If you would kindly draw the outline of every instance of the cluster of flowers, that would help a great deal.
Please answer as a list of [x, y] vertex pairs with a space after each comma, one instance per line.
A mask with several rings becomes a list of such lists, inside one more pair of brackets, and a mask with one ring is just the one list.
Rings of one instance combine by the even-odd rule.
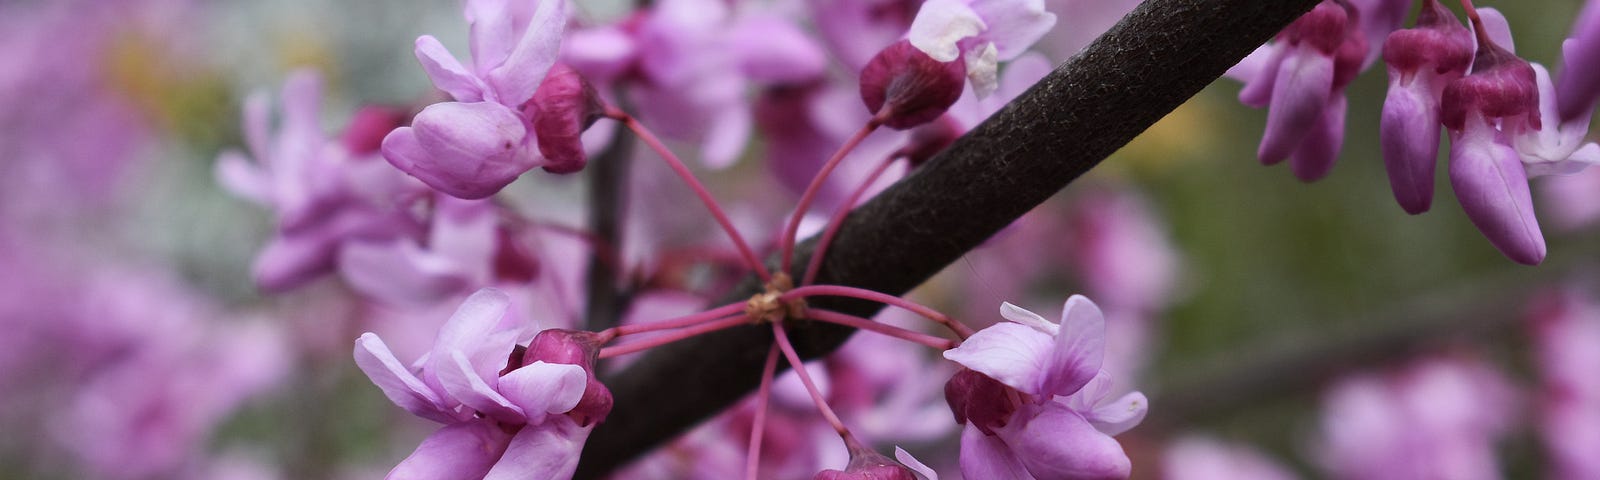
[[1305, 182], [1318, 179], [1330, 172], [1343, 139], [1346, 103], [1344, 88], [1381, 53], [1391, 79], [1379, 126], [1383, 157], [1395, 198], [1406, 212], [1417, 215], [1431, 209], [1441, 126], [1450, 133], [1449, 179], [1468, 219], [1509, 259], [1529, 265], [1541, 263], [1547, 253], [1527, 181], [1530, 177], [1574, 174], [1600, 161], [1600, 146], [1585, 141], [1600, 82], [1595, 9], [1591, 4], [1564, 45], [1566, 63], [1558, 85], [1543, 66], [1516, 57], [1507, 20], [1492, 8], [1477, 9], [1463, 1], [1472, 28], [1464, 27], [1449, 10], [1434, 0], [1423, 0], [1413, 28], [1398, 29], [1414, 1], [1405, 0], [1325, 0], [1229, 73], [1247, 83], [1239, 98], [1246, 104], [1269, 107], [1268, 124], [1258, 155], [1268, 165], [1291, 157], [1294, 173]]

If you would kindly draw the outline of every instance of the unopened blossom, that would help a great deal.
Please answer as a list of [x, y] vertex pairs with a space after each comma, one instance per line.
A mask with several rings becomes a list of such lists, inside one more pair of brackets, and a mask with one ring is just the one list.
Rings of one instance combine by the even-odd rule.
[[515, 348], [518, 337], [526, 331], [513, 313], [508, 315], [509, 297], [496, 289], [484, 289], [469, 298], [441, 329], [432, 349], [415, 369], [403, 366], [376, 335], [365, 333], [356, 341], [355, 356], [358, 365], [392, 402], [415, 415], [445, 424], [389, 473], [389, 478], [508, 479], [570, 479], [586, 437], [611, 409], [610, 395], [593, 376], [593, 362], [599, 346], [591, 334], [558, 330], [544, 330], [525, 349]]
[[1319, 459], [1334, 479], [1389, 480], [1440, 478], [1456, 480], [1499, 479], [1494, 442], [1506, 433], [1513, 419], [1514, 400], [1506, 380], [1484, 363], [1467, 359], [1444, 357], [1427, 359], [1386, 374], [1364, 374], [1343, 379], [1324, 395]]
[[1574, 286], [1546, 295], [1536, 303], [1529, 319], [1534, 358], [1542, 384], [1538, 395], [1535, 421], [1550, 467], [1547, 478], [1574, 480], [1600, 477], [1600, 461], [1593, 454], [1600, 446], [1600, 379], [1593, 374], [1600, 369], [1600, 351], [1594, 347], [1600, 343], [1600, 306], [1580, 287]]
[[1105, 341], [1105, 321], [1099, 309], [1085, 297], [1073, 296], [1067, 301], [1059, 325], [1011, 304], [1003, 304], [1001, 314], [1011, 322], [1001, 322], [979, 331], [956, 348], [945, 352], [945, 357], [970, 369], [956, 374], [946, 386], [946, 396], [958, 422], [966, 425], [962, 433], [961, 470], [966, 478], [1075, 479], [1127, 478], [1131, 471], [1131, 462], [1113, 437], [1142, 421], [1148, 402], [1142, 393], [1132, 392], [1109, 402], [1102, 402], [1110, 391], [1110, 378], [1100, 369]]
[[1326, 1], [1319, 4], [1280, 33], [1275, 41], [1260, 48], [1228, 72], [1228, 76], [1246, 82], [1239, 99], [1247, 105], [1268, 108], [1267, 125], [1257, 155], [1263, 164], [1272, 165], [1291, 158], [1291, 170], [1302, 181], [1314, 181], [1327, 175], [1336, 161], [1343, 142], [1345, 113], [1347, 109], [1346, 86], [1376, 58], [1372, 51], [1391, 30], [1398, 27], [1399, 17], [1395, 12], [1404, 9], [1404, 0]]
[[[466, 3], [465, 15], [471, 25], [469, 41], [473, 61], [469, 67], [452, 56], [435, 37], [425, 35], [416, 40], [415, 54], [436, 88], [450, 95], [455, 101], [431, 105], [418, 114], [410, 126], [396, 129], [383, 141], [382, 152], [391, 164], [438, 190], [464, 199], [478, 199], [493, 195], [528, 170], [548, 163], [539, 153], [534, 120], [537, 109], [527, 107], [557, 59], [566, 18], [566, 0], [511, 1], [497, 0], [471, 0]], [[570, 159], [556, 169], [568, 170]]]
[[[845, 442], [851, 445], [849, 462], [844, 470], [825, 469], [819, 472], [812, 478], [815, 480], [918, 480], [917, 474], [911, 468], [874, 451], [858, 444], [852, 438]], [[897, 449], [897, 455], [905, 451]]]
[[997, 88], [998, 62], [1015, 59], [1026, 51], [1055, 25], [1057, 16], [1045, 10], [1044, 0], [1011, 0], [989, 1], [954, 0], [930, 0], [923, 3], [907, 34], [907, 39], [912, 46], [939, 62], [964, 61], [964, 73], [971, 81], [979, 97], [987, 96]]
[[1485, 26], [1504, 25], [1503, 17], [1491, 9], [1480, 9], [1474, 24], [1478, 44], [1471, 73], [1448, 84], [1441, 101], [1441, 120], [1451, 136], [1449, 175], [1453, 189], [1468, 217], [1498, 250], [1514, 261], [1530, 265], [1541, 263], [1546, 253], [1546, 246], [1534, 213], [1522, 154], [1513, 146], [1514, 139], [1535, 134], [1543, 128], [1556, 129], [1557, 125], [1543, 125], [1536, 70], [1509, 49], [1509, 30]]
[[1400, 206], [1408, 213], [1417, 214], [1427, 211], [1431, 205], [1440, 136], [1440, 101], [1446, 85], [1465, 74], [1472, 61], [1473, 43], [1472, 33], [1436, 0], [1424, 0], [1414, 28], [1396, 31], [1383, 43], [1384, 59], [1389, 71], [1389, 86], [1380, 121], [1380, 141], [1391, 187]]
[[1578, 14], [1563, 50], [1565, 68], [1561, 69], [1557, 89], [1559, 117], [1565, 122], [1590, 116], [1593, 112], [1596, 102], [1600, 100], [1600, 2], [1586, 1], [1584, 7]]
[[[271, 209], [277, 216], [277, 233], [258, 255], [252, 268], [256, 283], [265, 290], [280, 291], [298, 286], [334, 270], [340, 247], [348, 242], [383, 241], [419, 234], [421, 227], [404, 208], [407, 199], [420, 194], [426, 189], [373, 156], [356, 154], [346, 142], [331, 140], [322, 132], [319, 117], [321, 83], [317, 74], [303, 70], [288, 78], [282, 92], [282, 118], [273, 131], [269, 99], [263, 92], [249, 97], [243, 110], [244, 135], [251, 156], [237, 151], [224, 151], [217, 160], [215, 175], [224, 188], [240, 197]], [[381, 124], [361, 127], [382, 129]], [[367, 122], [377, 122], [381, 119], [362, 119]]]

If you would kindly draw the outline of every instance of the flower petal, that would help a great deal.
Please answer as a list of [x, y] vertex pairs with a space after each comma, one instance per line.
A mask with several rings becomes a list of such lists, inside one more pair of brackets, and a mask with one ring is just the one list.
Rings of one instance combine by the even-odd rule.
[[1008, 61], [1014, 59], [1024, 53], [1044, 36], [1056, 23], [1056, 15], [1047, 11], [1044, 0], [973, 0], [970, 7], [983, 20], [985, 27], [981, 37], [994, 44], [1000, 61]]
[[960, 469], [964, 478], [975, 479], [1002, 479], [1033, 480], [1034, 478], [1012, 451], [999, 437], [986, 435], [972, 425], [968, 425], [962, 431], [959, 457]]
[[1311, 182], [1321, 179], [1331, 172], [1343, 143], [1347, 105], [1347, 99], [1343, 92], [1335, 92], [1322, 112], [1319, 120], [1312, 128], [1291, 157], [1291, 170], [1297, 178], [1304, 182]]
[[348, 242], [341, 247], [338, 259], [340, 274], [351, 286], [362, 293], [392, 304], [407, 305], [430, 305], [469, 288], [468, 279], [457, 265], [445, 258], [421, 249], [412, 238], [398, 238], [385, 242]]
[[219, 155], [214, 168], [214, 175], [218, 183], [227, 191], [239, 197], [259, 205], [272, 206], [271, 175], [259, 165], [250, 160], [245, 154], [236, 150], [227, 150]]
[[907, 38], [912, 45], [934, 59], [943, 62], [955, 61], [960, 55], [959, 42], [963, 39], [977, 35], [987, 27], [977, 12], [960, 0], [930, 0], [922, 4], [907, 33]]
[[490, 419], [476, 419], [469, 421], [448, 425], [436, 431], [424, 440], [415, 451], [392, 470], [385, 480], [474, 480], [483, 478], [502, 456], [512, 438]]
[[1060, 330], [1055, 336], [1049, 360], [1036, 392], [1051, 395], [1068, 396], [1079, 390], [1099, 373], [1105, 351], [1105, 319], [1103, 313], [1092, 301], [1080, 295], [1074, 295], [1065, 302]]
[[480, 199], [493, 195], [527, 171], [539, 165], [539, 158], [528, 149], [526, 125], [517, 114], [505, 106], [490, 102], [465, 103], [445, 102], [428, 106], [415, 117], [411, 128], [417, 148], [407, 144], [398, 144], [393, 147], [406, 149], [401, 159], [389, 157], [392, 134], [385, 139], [384, 152], [393, 164], [437, 190], [463, 199]]
[[526, 421], [527, 417], [523, 411], [486, 383], [484, 378], [478, 374], [462, 352], [458, 351], [450, 351], [446, 357], [441, 359], [435, 356], [430, 360], [436, 368], [435, 372], [444, 390], [462, 404], [498, 421], [514, 424]]
[[483, 86], [480, 80], [469, 71], [432, 35], [423, 35], [415, 41], [414, 54], [435, 87], [448, 94], [458, 102], [476, 102], [483, 100]]
[[1036, 314], [1030, 311], [1017, 306], [1008, 302], [1003, 302], [1000, 311], [1002, 317], [1013, 322], [1027, 326], [1047, 335], [1054, 336], [1059, 332], [1060, 328], [1058, 324], [1051, 322]]
[[559, 55], [560, 44], [567, 20], [566, 0], [538, 0], [539, 4], [518, 43], [503, 63], [487, 73], [488, 82], [496, 92], [500, 103], [513, 108], [519, 108], [532, 97]]
[[1148, 410], [1148, 400], [1145, 395], [1136, 391], [1127, 394], [1111, 402], [1099, 406], [1088, 412], [1084, 413], [1085, 418], [1101, 432], [1113, 436], [1120, 434], [1139, 424], [1145, 416]]
[[1321, 121], [1323, 109], [1327, 106], [1331, 91], [1334, 72], [1333, 59], [1308, 46], [1303, 46], [1287, 54], [1279, 67], [1271, 95], [1266, 128], [1257, 154], [1261, 162], [1268, 165], [1276, 164], [1287, 158], [1300, 145], [1308, 131]]
[[1430, 209], [1433, 196], [1435, 171], [1437, 161], [1440, 136], [1439, 109], [1438, 100], [1425, 81], [1414, 79], [1408, 84], [1404, 84], [1397, 73], [1391, 73], [1392, 78], [1382, 109], [1380, 124], [1380, 142], [1392, 192], [1403, 210], [1411, 214], [1420, 214]]
[[[1033, 416], [1017, 427], [1003, 429], [998, 436], [1010, 446], [1015, 457], [1034, 477], [1050, 479], [1126, 479], [1131, 473], [1131, 461], [1118, 443], [1109, 436], [1099, 431], [1078, 413], [1058, 402], [1049, 402], [1039, 407], [1024, 407], [1037, 409]], [[1002, 478], [998, 477], [971, 477], [976, 478]], [[1019, 411], [1018, 416], [1028, 413]]]
[[966, 74], [975, 94], [979, 99], [986, 98], [998, 88], [997, 70], [998, 66], [996, 46], [992, 43], [987, 42], [968, 51], [965, 57], [966, 65]]
[[945, 352], [944, 357], [1019, 390], [1031, 394], [1044, 394], [1038, 388], [1047, 362], [1051, 357], [1052, 340], [1050, 336], [1023, 325], [1012, 323], [998, 323], [979, 331], [956, 348]]
[[926, 480], [938, 480], [939, 477], [936, 471], [924, 464], [902, 448], [896, 445], [895, 450], [895, 457], [901, 464], [917, 473]]
[[444, 409], [442, 400], [418, 378], [398, 361], [383, 341], [375, 334], [368, 332], [357, 338], [354, 354], [356, 364], [381, 391], [395, 404], [405, 410], [421, 417], [447, 424], [455, 421], [452, 415]]
[[1546, 246], [1533, 211], [1531, 195], [1525, 170], [1517, 152], [1509, 146], [1494, 140], [1496, 132], [1478, 116], [1469, 119], [1464, 133], [1453, 138], [1449, 168], [1451, 184], [1464, 211], [1475, 226], [1508, 258], [1523, 264], [1534, 265], [1541, 263], [1546, 254]]
[[511, 439], [510, 444], [498, 461], [482, 480], [568, 479], [573, 476], [584, 443], [594, 427], [579, 427], [574, 420], [566, 416], [554, 416], [542, 424], [526, 426]]
[[501, 376], [498, 380], [499, 391], [528, 415], [530, 424], [542, 421], [541, 414], [560, 414], [572, 410], [582, 398], [587, 382], [587, 375], [580, 365], [556, 364], [537, 361]]

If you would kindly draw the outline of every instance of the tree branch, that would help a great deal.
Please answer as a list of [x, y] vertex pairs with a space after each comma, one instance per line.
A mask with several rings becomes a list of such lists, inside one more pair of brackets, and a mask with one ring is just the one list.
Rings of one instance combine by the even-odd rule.
[[591, 257], [586, 276], [587, 301], [585, 319], [588, 330], [597, 331], [614, 326], [619, 319], [629, 296], [619, 289], [616, 273], [619, 269], [621, 237], [620, 226], [628, 173], [632, 155], [632, 133], [619, 127], [605, 148], [588, 166], [589, 184], [589, 227], [594, 236], [594, 253]]
[[[910, 290], [1073, 181], [1199, 91], [1319, 0], [1147, 0], [1107, 33], [917, 171], [851, 213], [830, 248], [818, 282], [854, 286], [897, 295]], [[626, 370], [603, 379], [617, 401], [609, 418], [589, 437], [576, 478], [596, 478], [730, 406], [756, 387], [773, 336], [762, 327], [726, 330], [653, 350]], [[854, 330], [830, 325], [809, 324], [790, 327], [796, 346], [807, 359], [826, 354], [841, 345]], [[880, 308], [867, 302], [819, 299], [811, 305], [867, 318]], [[758, 281], [747, 279], [725, 299], [739, 300], [759, 291]], [[797, 265], [806, 265], [814, 239], [800, 246]]]

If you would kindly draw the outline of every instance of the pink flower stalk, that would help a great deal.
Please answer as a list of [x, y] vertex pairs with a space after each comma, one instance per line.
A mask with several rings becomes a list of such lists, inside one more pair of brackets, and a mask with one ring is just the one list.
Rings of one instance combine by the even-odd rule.
[[1202, 435], [1190, 434], [1175, 441], [1167, 447], [1162, 457], [1162, 480], [1206, 480], [1221, 479], [1244, 480], [1295, 480], [1297, 476], [1259, 451], [1246, 445], [1229, 444], [1217, 439]]
[[469, 298], [441, 329], [431, 351], [410, 370], [400, 363], [376, 335], [366, 332], [356, 342], [355, 356], [358, 366], [397, 405], [418, 416], [446, 424], [429, 437], [388, 475], [394, 479], [552, 479], [571, 478], [585, 438], [610, 410], [612, 397], [593, 375], [593, 364], [600, 345], [592, 334], [559, 330], [541, 331], [525, 350], [514, 343], [527, 329], [508, 313], [509, 297], [496, 289], [483, 289]]
[[1263, 164], [1270, 165], [1292, 158], [1292, 169], [1297, 178], [1309, 182], [1322, 178], [1331, 170], [1342, 144], [1347, 103], [1344, 89], [1366, 65], [1371, 43], [1365, 30], [1363, 12], [1358, 4], [1326, 0], [1281, 32], [1276, 41], [1264, 46], [1229, 71], [1229, 75], [1247, 83], [1240, 94], [1241, 102], [1256, 107], [1269, 107], [1267, 126], [1257, 155]]
[[1447, 85], [1465, 74], [1472, 61], [1473, 43], [1472, 33], [1457, 20], [1451, 12], [1434, 0], [1424, 0], [1414, 28], [1396, 31], [1383, 44], [1384, 59], [1388, 67], [1390, 82], [1380, 121], [1380, 140], [1391, 187], [1402, 209], [1411, 214], [1419, 214], [1430, 209], [1434, 188], [1434, 175], [1440, 137], [1440, 102]]
[[1466, 480], [1499, 478], [1493, 442], [1507, 432], [1514, 401], [1509, 384], [1486, 364], [1464, 358], [1431, 358], [1386, 375], [1359, 375], [1342, 380], [1323, 396], [1323, 438], [1319, 448], [1321, 461], [1334, 479], [1393, 480], [1427, 478]]
[[[1533, 211], [1531, 195], [1527, 183], [1528, 173], [1521, 154], [1513, 145], [1514, 139], [1537, 133], [1543, 126], [1536, 69], [1500, 44], [1510, 45], [1509, 34], [1500, 15], [1490, 8], [1471, 13], [1478, 43], [1471, 74], [1448, 83], [1441, 102], [1441, 120], [1451, 134], [1450, 177], [1452, 186], [1467, 216], [1498, 250], [1514, 261], [1530, 265], [1541, 263], [1546, 253], [1546, 246]], [[1494, 25], [1499, 28], [1486, 29], [1485, 25]]]
[[1126, 431], [1143, 419], [1148, 402], [1143, 394], [1134, 391], [1108, 403], [1102, 403], [1110, 389], [1110, 379], [1100, 368], [1104, 350], [1105, 319], [1097, 306], [1084, 297], [1075, 295], [1066, 302], [1060, 325], [1008, 303], [1002, 305], [1001, 314], [1013, 323], [1001, 322], [980, 331], [957, 348], [945, 352], [945, 357], [970, 369], [956, 374], [946, 386], [946, 396], [958, 422], [966, 425], [962, 433], [961, 470], [966, 478], [1071, 479], [1128, 478], [1132, 463], [1112, 436]]
[[238, 151], [224, 151], [218, 158], [215, 174], [223, 187], [238, 196], [273, 210], [278, 218], [278, 231], [258, 256], [252, 270], [257, 284], [268, 292], [291, 289], [334, 270], [341, 247], [351, 242], [384, 241], [418, 235], [422, 227], [404, 208], [406, 198], [421, 194], [426, 189], [372, 156], [355, 155], [344, 143], [327, 139], [319, 124], [320, 80], [315, 73], [304, 71], [293, 74], [282, 89], [283, 116], [275, 133], [271, 127], [270, 106], [264, 92], [249, 97], [244, 108], [244, 134], [253, 159]]
[[1600, 100], [1600, 2], [1587, 1], [1574, 22], [1568, 43], [1564, 45], [1563, 55], [1566, 65], [1560, 73], [1557, 90], [1559, 118], [1564, 122], [1589, 117], [1593, 112], [1596, 102]]
[[[416, 116], [411, 126], [396, 129], [383, 140], [382, 150], [385, 158], [397, 168], [450, 195], [466, 199], [478, 199], [493, 195], [526, 171], [550, 162], [539, 154], [536, 119], [541, 103], [529, 104], [556, 61], [567, 16], [565, 0], [515, 1], [493, 0], [469, 0], [464, 11], [470, 24], [470, 46], [473, 62], [470, 68], [451, 55], [435, 37], [425, 35], [416, 40], [415, 54], [435, 86], [457, 100], [431, 105]], [[569, 157], [555, 163], [555, 171], [569, 171], [576, 161]], [[565, 128], [556, 136], [567, 137]]]
[[975, 91], [980, 98], [994, 92], [997, 87], [998, 62], [1015, 59], [1029, 49], [1055, 25], [1057, 16], [1045, 10], [1044, 0], [1011, 0], [989, 1], [953, 0], [930, 0], [923, 3], [907, 34], [909, 43], [933, 59], [942, 62], [964, 61], [964, 73], [972, 82]]
[[1550, 294], [1536, 303], [1529, 318], [1535, 365], [1539, 370], [1542, 385], [1539, 395], [1536, 422], [1550, 468], [1547, 479], [1574, 480], [1600, 477], [1600, 461], [1591, 452], [1600, 451], [1600, 382], [1593, 373], [1600, 370], [1600, 351], [1594, 347], [1600, 344], [1600, 307], [1582, 289], [1574, 287]]

